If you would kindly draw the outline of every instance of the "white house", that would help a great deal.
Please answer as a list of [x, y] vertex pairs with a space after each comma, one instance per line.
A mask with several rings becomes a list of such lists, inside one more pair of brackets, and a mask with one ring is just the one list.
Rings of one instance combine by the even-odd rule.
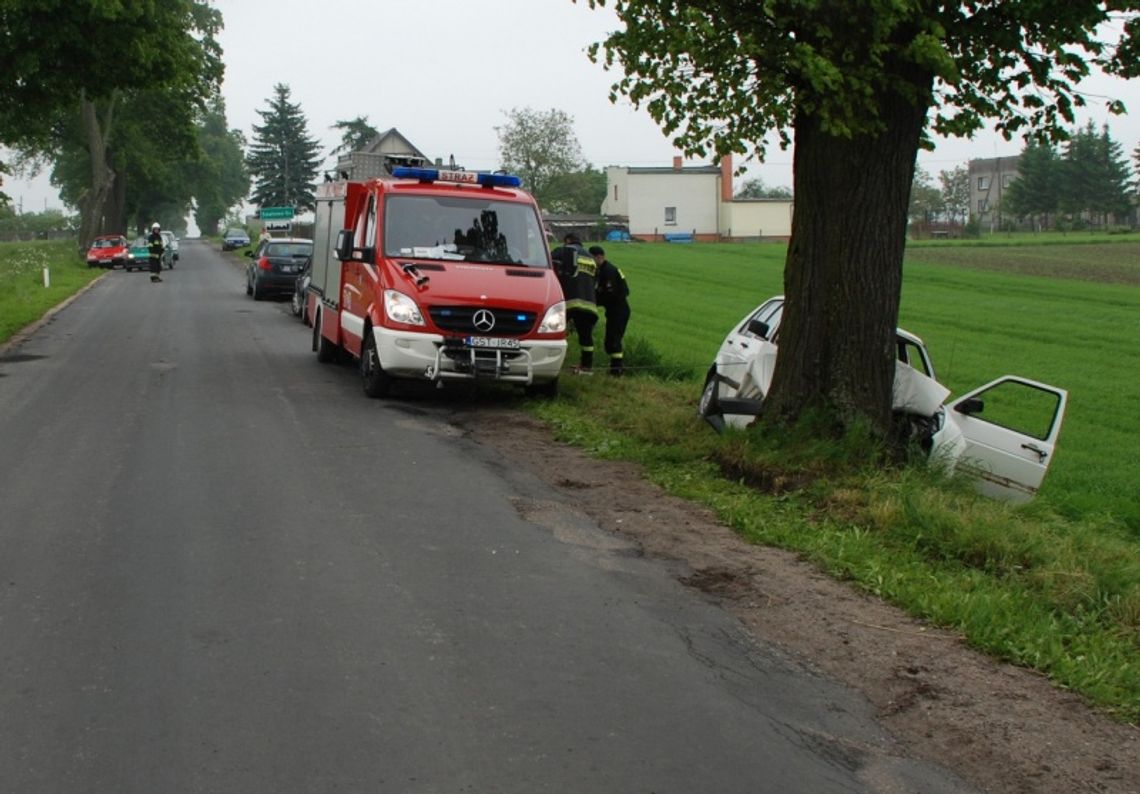
[[610, 166], [606, 168], [607, 194], [601, 210], [604, 215], [626, 217], [631, 236], [647, 240], [691, 239], [707, 241], [730, 240], [787, 239], [791, 235], [792, 199], [733, 199], [733, 166], [731, 156], [723, 157], [719, 166], [683, 166], [682, 157], [674, 157], [673, 167], [640, 167]]

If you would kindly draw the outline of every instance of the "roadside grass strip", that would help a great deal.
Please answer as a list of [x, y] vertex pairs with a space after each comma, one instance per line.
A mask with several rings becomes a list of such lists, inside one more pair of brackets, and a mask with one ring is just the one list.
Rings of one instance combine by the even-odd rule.
[[[40, 319], [49, 310], [77, 292], [105, 272], [101, 269], [89, 269], [84, 261], [77, 256], [74, 241], [61, 241], [14, 243], [0, 243], [0, 343], [6, 341], [21, 329]], [[43, 270], [48, 269], [50, 286], [45, 288]]]

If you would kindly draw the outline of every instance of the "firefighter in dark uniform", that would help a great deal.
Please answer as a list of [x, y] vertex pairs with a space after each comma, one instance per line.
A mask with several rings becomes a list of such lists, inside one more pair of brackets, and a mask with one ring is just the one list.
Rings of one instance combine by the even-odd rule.
[[147, 243], [149, 258], [149, 262], [151, 274], [150, 278], [151, 282], [162, 282], [160, 275], [162, 267], [162, 260], [165, 244], [161, 233], [160, 224], [156, 222], [151, 225], [151, 231], [147, 239]]
[[624, 273], [606, 258], [604, 250], [601, 246], [593, 246], [588, 250], [596, 264], [596, 302], [605, 312], [604, 350], [610, 357], [609, 375], [620, 376], [623, 372], [623, 339], [630, 316], [630, 309], [628, 301], [629, 289]]
[[570, 233], [564, 237], [564, 244], [552, 252], [554, 267], [564, 295], [569, 323], [576, 329], [581, 355], [580, 363], [573, 371], [578, 374], [592, 374], [594, 348], [593, 343], [593, 330], [599, 316], [595, 298], [596, 262], [582, 245], [578, 234]]

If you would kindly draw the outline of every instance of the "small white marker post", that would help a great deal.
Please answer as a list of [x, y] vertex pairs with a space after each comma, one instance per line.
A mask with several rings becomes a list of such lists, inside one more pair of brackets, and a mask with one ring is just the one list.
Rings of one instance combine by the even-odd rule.
[[45, 288], [50, 288], [50, 276], [48, 267], [43, 267], [43, 284]]

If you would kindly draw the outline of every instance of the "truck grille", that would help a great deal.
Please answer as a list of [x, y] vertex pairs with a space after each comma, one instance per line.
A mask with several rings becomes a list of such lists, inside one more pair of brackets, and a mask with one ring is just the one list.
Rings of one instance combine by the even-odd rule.
[[[458, 307], [432, 307], [429, 311], [431, 317], [436, 326], [444, 331], [490, 336], [516, 336], [528, 333], [534, 326], [537, 315], [533, 312], [486, 307]], [[494, 319], [493, 328], [476, 327], [475, 314], [481, 311], [487, 311]]]

